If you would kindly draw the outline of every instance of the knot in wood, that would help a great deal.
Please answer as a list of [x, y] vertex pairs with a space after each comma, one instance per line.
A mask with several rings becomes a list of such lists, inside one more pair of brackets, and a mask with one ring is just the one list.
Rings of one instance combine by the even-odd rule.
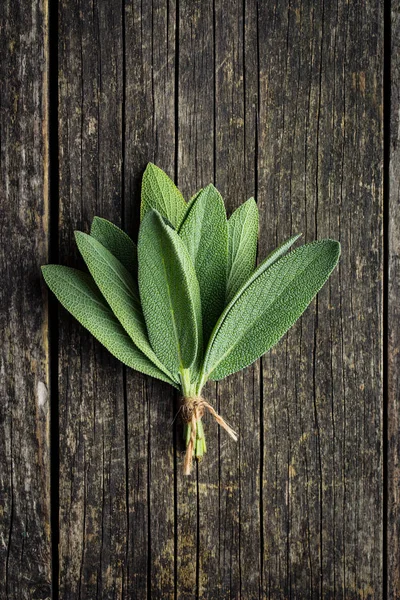
[[193, 418], [197, 421], [203, 416], [204, 412], [204, 401], [202, 397], [184, 397], [183, 400], [181, 409], [182, 413], [182, 418], [184, 422], [188, 423], [192, 422]]

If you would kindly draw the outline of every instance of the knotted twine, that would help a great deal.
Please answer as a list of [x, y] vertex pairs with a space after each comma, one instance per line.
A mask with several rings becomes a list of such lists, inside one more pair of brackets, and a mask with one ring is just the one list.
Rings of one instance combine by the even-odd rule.
[[182, 413], [182, 418], [184, 422], [191, 426], [191, 434], [189, 442], [187, 446], [184, 462], [184, 475], [190, 475], [193, 458], [193, 453], [195, 448], [197, 431], [197, 423], [203, 416], [206, 408], [220, 426], [224, 428], [231, 437], [236, 441], [238, 438], [236, 433], [215, 410], [203, 397], [199, 396], [197, 397], [184, 397], [182, 403], [181, 409]]

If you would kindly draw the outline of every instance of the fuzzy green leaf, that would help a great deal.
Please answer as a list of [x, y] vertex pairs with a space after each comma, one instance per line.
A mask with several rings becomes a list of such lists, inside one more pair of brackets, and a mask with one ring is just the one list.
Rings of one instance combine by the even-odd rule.
[[186, 218], [187, 218], [194, 203], [202, 192], [203, 192], [203, 188], [202, 188], [196, 192], [189, 200], [186, 205], [186, 210], [183, 218], [178, 228], [177, 229], [178, 233], [179, 233], [184, 225]]
[[227, 278], [226, 303], [228, 303], [247, 280], [255, 269], [257, 249], [258, 231], [258, 209], [254, 198], [250, 198], [233, 213], [228, 221], [228, 255]]
[[259, 265], [247, 281], [246, 284], [248, 284], [256, 277], [268, 268], [288, 252], [288, 251], [293, 245], [301, 236], [303, 234], [297, 234], [287, 240], [278, 247], [271, 252]]
[[178, 228], [186, 212], [187, 205], [181, 193], [170, 178], [158, 167], [151, 163], [149, 163], [144, 173], [142, 182], [141, 195], [141, 220], [150, 209], [155, 209], [172, 224], [174, 228]]
[[164, 373], [160, 370], [138, 349], [126, 333], [104, 300], [90, 276], [75, 269], [57, 265], [47, 265], [42, 267], [43, 276], [50, 289], [61, 303], [85, 328], [119, 360], [128, 366], [147, 375], [152, 376], [167, 382], [176, 387], [175, 383]]
[[169, 371], [175, 375], [192, 366], [198, 356], [198, 348], [201, 338], [201, 313], [199, 288], [194, 269], [187, 250], [176, 231], [166, 224], [158, 212], [152, 210], [147, 213], [142, 222], [139, 233], [138, 250], [139, 269], [138, 276], [141, 301], [151, 344], [156, 354]]
[[228, 237], [226, 214], [223, 199], [214, 186], [210, 184], [197, 196], [179, 231], [181, 237], [186, 246], [195, 269], [200, 288], [204, 341], [207, 342], [213, 328], [225, 305]]
[[340, 246], [338, 242], [330, 240], [323, 240], [300, 247], [267, 268], [260, 267], [238, 293], [224, 312], [216, 326], [207, 350], [204, 362], [204, 372], [209, 378], [218, 380], [249, 365], [271, 348], [298, 319], [328, 278], [338, 261], [340, 253]]
[[140, 301], [137, 284], [128, 271], [116, 257], [94, 238], [82, 232], [76, 231], [75, 236], [78, 247], [95, 282], [117, 318], [134, 343], [160, 370], [164, 370], [169, 377], [174, 378], [159, 360], [150, 345], [147, 334], [145, 322]]
[[98, 241], [118, 259], [123, 265], [133, 276], [137, 277], [137, 246], [126, 233], [108, 220], [95, 216], [91, 225], [90, 235]]

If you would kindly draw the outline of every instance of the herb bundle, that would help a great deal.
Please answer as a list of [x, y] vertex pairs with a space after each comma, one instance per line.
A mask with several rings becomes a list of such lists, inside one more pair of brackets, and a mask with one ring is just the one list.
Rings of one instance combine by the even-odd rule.
[[258, 228], [258, 210], [254, 199], [249, 199], [227, 219], [223, 199], [212, 184], [201, 190], [187, 203], [174, 183], [161, 169], [150, 163], [143, 176], [141, 200], [141, 221], [137, 245], [120, 229], [105, 219], [94, 217], [89, 235], [79, 231], [75, 233], [77, 245], [90, 273], [58, 265], [42, 266], [45, 281], [63, 306], [117, 358], [129, 367], [167, 382], [181, 391], [186, 449], [184, 472], [190, 474], [193, 456], [200, 459], [207, 449], [201, 416], [209, 411], [235, 440], [236, 434], [201, 395], [207, 380], [219, 380], [248, 366], [270, 349], [298, 319], [326, 281], [338, 262], [340, 251], [340, 243], [328, 239], [317, 241], [288, 252], [299, 236], [292, 237], [275, 250], [256, 267]]

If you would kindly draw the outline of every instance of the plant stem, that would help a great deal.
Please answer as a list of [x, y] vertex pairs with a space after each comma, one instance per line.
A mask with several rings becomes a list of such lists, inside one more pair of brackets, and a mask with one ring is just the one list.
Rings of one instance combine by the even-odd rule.
[[198, 396], [199, 395], [201, 394], [201, 391], [204, 386], [206, 382], [207, 377], [202, 369], [200, 373], [199, 380], [196, 391]]
[[184, 397], [190, 397], [196, 395], [196, 390], [195, 385], [191, 384], [190, 371], [189, 369], [184, 369], [182, 368], [180, 372], [181, 383], [182, 393]]
[[[201, 381], [197, 387], [196, 383], [192, 384], [191, 381], [189, 369], [181, 369], [180, 373], [182, 393], [185, 398], [200, 396], [202, 385]], [[201, 418], [196, 421], [196, 438], [194, 448], [194, 455], [197, 459], [201, 459], [206, 450], [206, 445], [203, 424]], [[183, 437], [187, 448], [190, 442], [192, 433], [192, 423], [184, 423]], [[204, 378], [203, 374], [202, 378]]]
[[203, 455], [205, 451], [205, 439], [203, 426], [202, 421], [200, 418], [197, 422], [196, 439], [196, 458], [201, 458]]

